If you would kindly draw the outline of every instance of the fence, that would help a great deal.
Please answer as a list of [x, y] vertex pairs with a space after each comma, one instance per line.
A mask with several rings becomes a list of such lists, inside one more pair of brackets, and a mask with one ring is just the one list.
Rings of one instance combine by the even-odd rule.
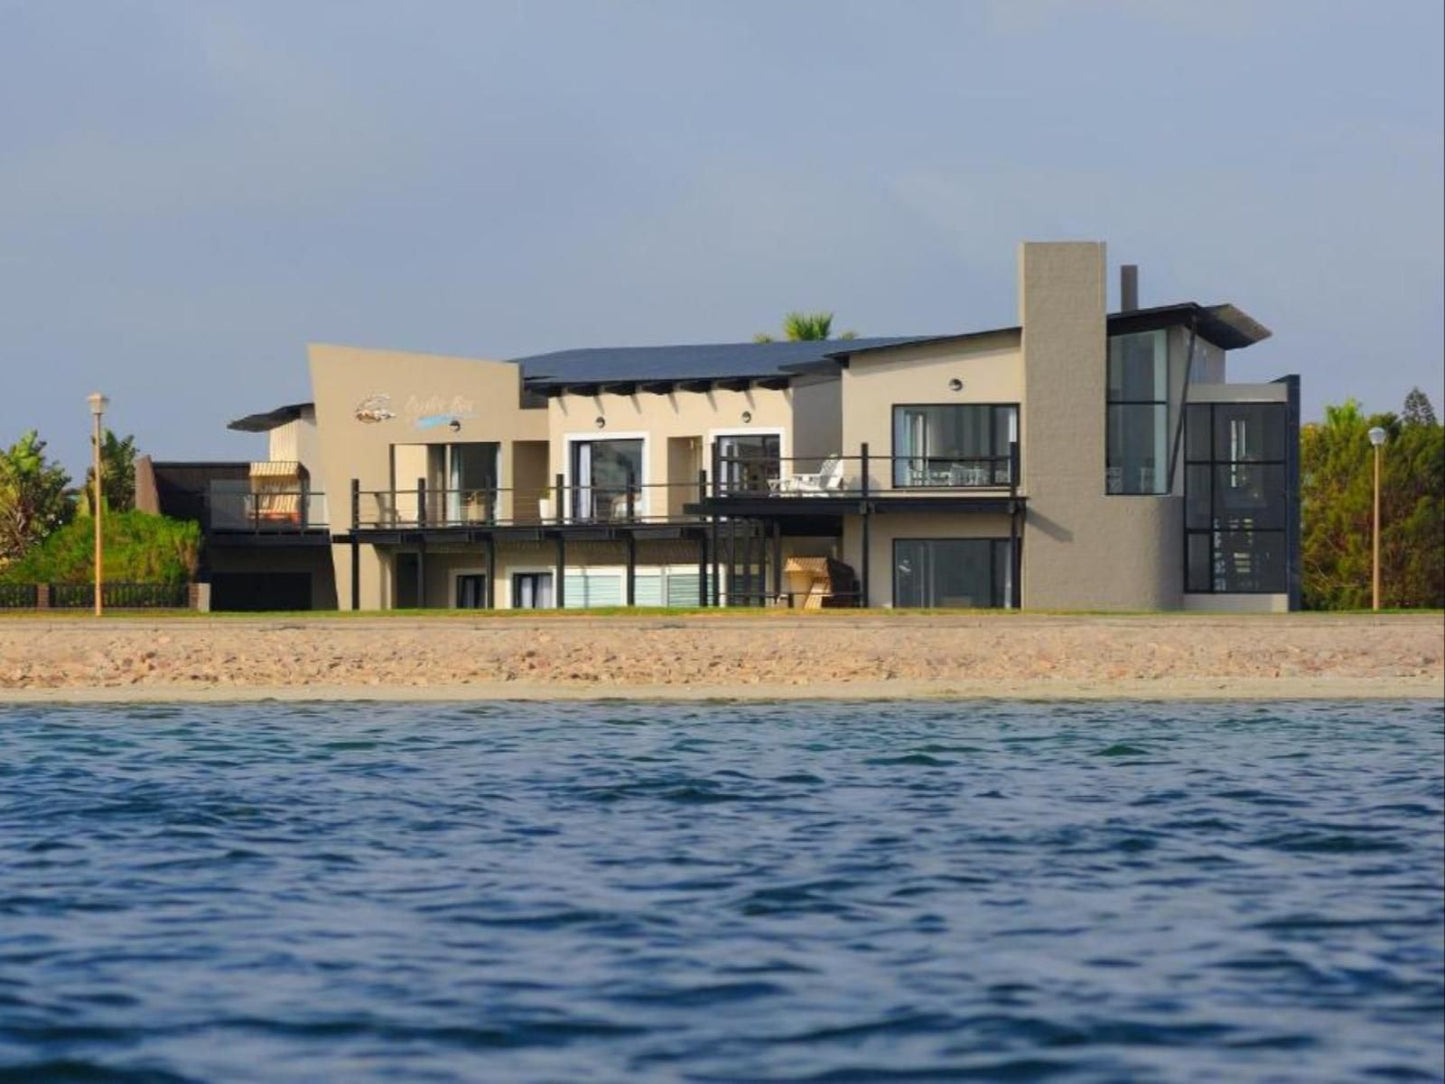
[[[0, 584], [0, 609], [88, 609], [94, 606], [94, 584]], [[186, 583], [170, 584], [107, 582], [102, 587], [102, 601], [105, 609], [189, 609], [195, 607], [192, 585]]]
[[29, 584], [6, 584], [0, 583], [0, 609], [29, 609], [39, 607], [39, 589], [37, 585]]

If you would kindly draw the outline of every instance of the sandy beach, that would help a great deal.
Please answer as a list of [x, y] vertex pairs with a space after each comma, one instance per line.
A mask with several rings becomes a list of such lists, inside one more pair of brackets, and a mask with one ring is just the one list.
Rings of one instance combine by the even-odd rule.
[[275, 699], [422, 699], [657, 698], [661, 699], [914, 698], [1440, 698], [1445, 687], [1445, 620], [1439, 615], [1208, 615], [1126, 616], [1059, 615], [735, 614], [730, 615], [486, 617], [149, 618], [13, 617], [0, 620], [0, 701], [221, 701]]

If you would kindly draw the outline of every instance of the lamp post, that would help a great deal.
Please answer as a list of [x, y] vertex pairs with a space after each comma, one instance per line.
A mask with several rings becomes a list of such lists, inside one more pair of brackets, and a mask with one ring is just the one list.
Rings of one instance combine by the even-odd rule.
[[101, 616], [103, 608], [103, 558], [102, 517], [103, 513], [101, 452], [102, 430], [102, 417], [109, 401], [102, 393], [94, 392], [88, 398], [93, 420], [93, 510], [94, 532], [94, 612], [97, 617]]
[[1379, 612], [1381, 605], [1380, 519], [1381, 469], [1383, 449], [1387, 436], [1386, 430], [1380, 427], [1372, 427], [1367, 433], [1374, 451], [1373, 520], [1372, 555], [1373, 582], [1372, 593], [1372, 609]]

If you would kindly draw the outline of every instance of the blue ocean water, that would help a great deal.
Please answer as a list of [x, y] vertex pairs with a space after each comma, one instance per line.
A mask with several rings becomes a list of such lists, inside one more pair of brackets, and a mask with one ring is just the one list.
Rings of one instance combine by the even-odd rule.
[[0, 707], [0, 1081], [1140, 1081], [1405, 1081], [1445, 1079], [1445, 720], [1440, 704], [598, 704]]

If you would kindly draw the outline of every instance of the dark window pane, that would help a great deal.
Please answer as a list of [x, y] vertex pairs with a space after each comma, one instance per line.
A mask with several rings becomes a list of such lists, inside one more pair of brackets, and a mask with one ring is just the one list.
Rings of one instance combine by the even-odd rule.
[[1106, 473], [1106, 492], [1112, 494], [1151, 494], [1165, 491], [1167, 468], [1167, 405], [1114, 405], [1108, 407], [1108, 419]]
[[1186, 461], [1208, 462], [1211, 458], [1211, 449], [1212, 429], [1211, 408], [1210, 404], [1190, 404], [1186, 411], [1186, 425], [1185, 448]]
[[900, 540], [895, 542], [895, 579], [894, 604], [898, 607], [986, 607], [1003, 605], [1005, 576], [997, 570], [996, 549], [999, 539], [941, 540]]
[[1214, 467], [1214, 489], [1213, 512], [1216, 526], [1228, 529], [1281, 529], [1285, 528], [1287, 505], [1285, 486], [1285, 468], [1281, 465], [1231, 464]]
[[1191, 592], [1210, 592], [1213, 588], [1213, 582], [1210, 557], [1211, 549], [1211, 536], [1207, 533], [1188, 533], [1186, 537], [1186, 581], [1185, 590]]
[[1281, 531], [1235, 531], [1218, 533], [1217, 540], [1214, 583], [1216, 591], [1250, 593], [1285, 592], [1285, 534]]
[[1125, 400], [1138, 401], [1167, 401], [1167, 333], [1161, 330], [1127, 335], [1113, 336], [1109, 340], [1108, 379], [1108, 400], [1113, 401]]
[[[900, 486], [959, 486], [996, 484], [1001, 468], [993, 460], [1009, 455], [1010, 418], [1016, 416], [1016, 407], [1001, 408], [975, 404], [896, 406], [893, 414], [894, 484]], [[1007, 467], [1003, 466], [1001, 472], [1005, 484], [1008, 477]]]
[[1220, 462], [1240, 462], [1266, 460], [1281, 461], [1285, 458], [1285, 434], [1287, 427], [1287, 415], [1285, 403], [1261, 403], [1229, 404], [1221, 403], [1214, 406], [1214, 458]]
[[1210, 484], [1212, 467], [1201, 464], [1188, 464], [1185, 468], [1185, 526], [1189, 529], [1210, 529], [1213, 525], [1213, 511]]

